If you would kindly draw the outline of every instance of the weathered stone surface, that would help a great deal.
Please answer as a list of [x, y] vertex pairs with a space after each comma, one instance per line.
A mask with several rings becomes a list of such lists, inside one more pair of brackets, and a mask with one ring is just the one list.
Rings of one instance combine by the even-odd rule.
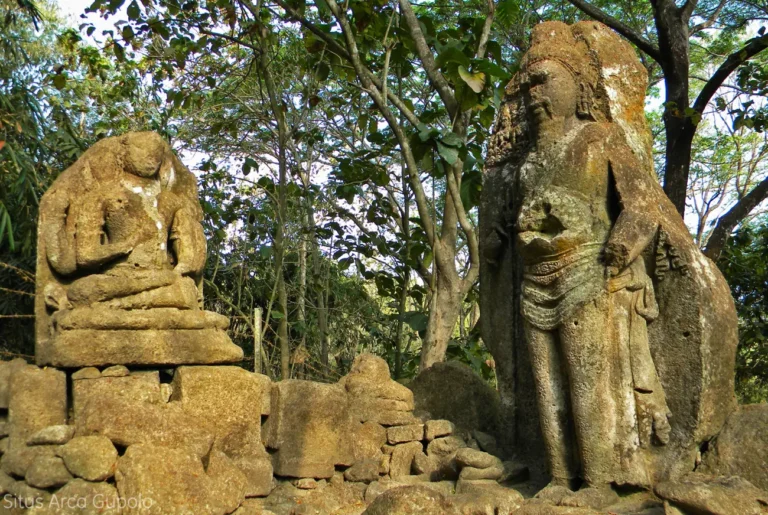
[[25, 480], [30, 486], [42, 489], [62, 486], [72, 479], [72, 476], [61, 458], [54, 456], [39, 456], [28, 468]]
[[[492, 389], [466, 365], [458, 362], [445, 362], [436, 364], [420, 373], [409, 385], [414, 394], [416, 413], [424, 411], [430, 414], [433, 419], [442, 419], [450, 421], [457, 427], [467, 431], [477, 429], [494, 434], [497, 429], [499, 402], [498, 394]], [[450, 391], [452, 395], [445, 395]]]
[[768, 429], [768, 403], [741, 406], [727, 420], [722, 430], [713, 442], [711, 442], [709, 451], [704, 454], [701, 465], [697, 470], [706, 474], [733, 476], [742, 477], [763, 490], [768, 490]]
[[738, 477], [729, 477], [723, 476], [717, 477], [698, 474], [690, 474], [676, 481], [663, 482], [654, 487], [654, 493], [684, 513], [691, 513], [713, 515], [726, 515], [733, 514], [756, 515], [768, 512], [768, 492], [760, 490], [746, 480]]
[[453, 434], [455, 430], [455, 426], [451, 421], [438, 419], [439, 420], [428, 420], [425, 424], [425, 438], [427, 441], [431, 441], [439, 437], [449, 436]]
[[121, 513], [119, 497], [115, 486], [108, 483], [94, 483], [79, 479], [73, 479], [62, 488], [58, 490], [52, 498], [40, 506], [29, 511], [29, 515], [116, 515]]
[[423, 449], [421, 442], [409, 442], [401, 444], [395, 446], [392, 452], [391, 457], [389, 473], [391, 478], [395, 479], [411, 474], [411, 465], [416, 454], [421, 453]]
[[344, 472], [344, 478], [348, 481], [369, 483], [379, 479], [380, 460], [370, 459], [362, 459], [364, 460], [359, 460]]
[[523, 496], [515, 490], [501, 485], [494, 481], [477, 481], [459, 480], [456, 485], [456, 496], [449, 499], [455, 508], [463, 515], [490, 515], [515, 513], [524, 501]]
[[10, 392], [8, 422], [10, 430], [7, 450], [4, 454], [0, 463], [4, 471], [23, 478], [27, 469], [38, 456], [53, 455], [53, 449], [46, 446], [27, 446], [28, 439], [37, 432], [49, 426], [67, 424], [66, 376], [63, 372], [48, 368], [42, 369], [29, 365], [15, 367], [10, 378]]
[[68, 470], [74, 475], [89, 481], [97, 482], [106, 480], [114, 475], [118, 453], [110, 439], [104, 436], [78, 436], [59, 448], [57, 452], [64, 462]]
[[604, 515], [604, 512], [599, 512], [589, 508], [581, 508], [557, 506], [542, 503], [540, 504], [524, 503], [521, 508], [514, 512], [515, 515]]
[[[206, 471], [201, 460], [193, 450], [181, 448], [157, 447], [143, 444], [129, 446], [124, 455], [119, 458], [115, 477], [118, 491], [123, 499], [140, 498], [152, 507], [143, 511], [131, 510], [127, 513], [166, 514], [222, 514], [230, 513], [240, 505], [244, 498], [245, 479], [240, 471], [230, 463], [227, 465], [228, 458], [222, 453], [218, 453]], [[223, 462], [217, 464], [217, 459]]]
[[589, 21], [570, 26], [552, 21], [533, 29], [531, 46], [509, 85], [486, 160], [480, 218], [483, 336], [494, 356], [504, 404], [504, 420], [515, 425], [502, 433], [512, 435], [530, 463], [549, 463], [549, 475], [562, 480], [579, 477], [594, 485], [609, 483], [645, 485], [692, 470], [699, 445], [715, 436], [734, 406], [733, 372], [738, 323], [728, 287], [716, 266], [694, 245], [687, 227], [655, 179], [650, 133], [643, 113], [648, 74], [627, 42], [603, 25]]
[[238, 466], [248, 479], [246, 495], [250, 497], [267, 495], [271, 489], [272, 479], [272, 465], [262, 443], [260, 414], [270, 414], [271, 381], [264, 375], [252, 373], [240, 367], [212, 366], [178, 367], [173, 378], [171, 401], [180, 405], [184, 413], [190, 416], [192, 422], [215, 437], [214, 448], [223, 452]]
[[453, 457], [458, 450], [466, 447], [464, 440], [456, 436], [451, 436], [434, 439], [427, 446], [427, 455], [441, 459]]
[[375, 422], [369, 421], [358, 425], [357, 424], [353, 440], [355, 460], [370, 459], [378, 459], [382, 453], [381, 448], [387, 441], [387, 429]]
[[68, 425], [55, 425], [44, 428], [30, 436], [27, 441], [27, 445], [61, 445], [67, 443], [74, 435], [75, 427]]
[[498, 480], [504, 475], [504, 470], [503, 465], [499, 464], [493, 466], [484, 468], [468, 467], [463, 467], [459, 475], [460, 480]]
[[51, 496], [47, 491], [30, 486], [22, 480], [16, 480], [5, 473], [0, 471], [0, 492], [9, 495], [2, 499], [6, 502], [10, 501], [12, 507], [29, 508], [33, 507], [39, 504], [43, 504], [47, 503]]
[[335, 465], [350, 465], [354, 462], [351, 420], [348, 409], [348, 400], [344, 389], [338, 385], [331, 385], [299, 380], [285, 380], [273, 384], [271, 392], [271, 413], [263, 428], [265, 446], [276, 451], [271, 454], [275, 475], [292, 477], [329, 478], [333, 475]]
[[482, 469], [493, 467], [501, 468], [502, 461], [497, 457], [482, 451], [469, 448], [462, 448], [457, 451], [455, 457], [456, 462], [462, 467], [472, 467]]
[[412, 424], [410, 425], [390, 427], [387, 430], [387, 439], [388, 443], [393, 444], [415, 441], [421, 441], [424, 437], [424, 424]]
[[182, 442], [203, 457], [210, 451], [214, 437], [196, 422], [194, 417], [184, 411], [178, 402], [165, 403], [161, 400], [159, 373], [155, 372], [134, 373], [129, 376], [79, 380], [73, 382], [74, 419], [77, 436], [104, 435], [116, 444], [125, 447], [139, 443], [174, 446]]
[[497, 441], [495, 437], [489, 434], [485, 433], [481, 431], [476, 430], [472, 432], [472, 436], [477, 443], [480, 449], [491, 454], [498, 456], [501, 452], [498, 446]]
[[38, 252], [36, 282], [36, 357], [38, 364], [68, 367], [128, 364], [183, 364], [236, 362], [242, 359], [242, 350], [231, 342], [225, 332], [227, 320], [201, 310], [202, 298], [201, 279], [205, 261], [206, 243], [201, 224], [202, 211], [198, 202], [195, 177], [180, 161], [159, 134], [146, 132], [102, 139], [86, 151], [77, 162], [61, 174], [41, 199], [38, 229]]
[[290, 482], [297, 488], [303, 490], [316, 490], [319, 486], [319, 482], [312, 478], [299, 478], [301, 479], [296, 479]]
[[9, 404], [10, 380], [13, 370], [17, 368], [26, 366], [26, 361], [20, 358], [9, 361], [0, 361], [0, 409], [9, 409]]
[[350, 408], [353, 417], [362, 422], [371, 421], [387, 426], [417, 423], [410, 412], [414, 407], [412, 391], [390, 378], [388, 365], [382, 358], [369, 354], [361, 354], [355, 358], [349, 374], [338, 381], [350, 395]]
[[454, 515], [458, 513], [445, 497], [430, 487], [420, 485], [418, 486], [403, 486], [390, 489], [377, 496], [364, 513], [366, 515]]

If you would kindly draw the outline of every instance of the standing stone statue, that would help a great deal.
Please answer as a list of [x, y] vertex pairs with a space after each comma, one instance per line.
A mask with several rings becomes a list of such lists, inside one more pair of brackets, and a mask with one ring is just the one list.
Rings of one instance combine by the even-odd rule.
[[[481, 217], [481, 234], [484, 257], [481, 286], [484, 338], [496, 356], [502, 390], [518, 447], [543, 448], [552, 483], [540, 494], [566, 505], [601, 507], [616, 500], [612, 485], [649, 486], [660, 480], [694, 470], [699, 445], [715, 435], [734, 406], [733, 373], [737, 336], [735, 311], [729, 289], [715, 265], [698, 250], [682, 220], [657, 183], [651, 156], [651, 137], [643, 114], [647, 75], [631, 47], [608, 28], [596, 22], [581, 22], [571, 26], [551, 21], [534, 28], [531, 46], [509, 86], [488, 153]], [[582, 488], [576, 494], [564, 489], [580, 483]], [[538, 419], [537, 428], [526, 422]]]
[[167, 143], [157, 133], [145, 132], [104, 139], [85, 152], [79, 160], [59, 176], [41, 200], [38, 239], [36, 314], [36, 355], [38, 364], [65, 367], [75, 367], [120, 364], [188, 364], [236, 362], [242, 359], [242, 350], [231, 342], [226, 333], [228, 318], [202, 309], [202, 276], [206, 253], [206, 242], [201, 225], [202, 213], [197, 197], [196, 178], [175, 156]]

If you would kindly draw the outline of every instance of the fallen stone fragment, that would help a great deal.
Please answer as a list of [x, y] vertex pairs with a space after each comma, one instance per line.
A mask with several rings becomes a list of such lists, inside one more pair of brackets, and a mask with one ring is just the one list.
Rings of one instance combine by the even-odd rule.
[[461, 448], [466, 448], [466, 444], [463, 439], [456, 436], [451, 436], [447, 437], [437, 438], [427, 444], [427, 453], [429, 456], [433, 456], [439, 459], [451, 457]]
[[448, 420], [428, 420], [425, 424], [425, 437], [427, 441], [431, 441], [439, 437], [448, 436], [453, 434], [455, 430], [454, 424]]
[[380, 461], [372, 459], [359, 460], [344, 472], [344, 477], [347, 481], [354, 482], [360, 482], [369, 483], [378, 480], [379, 478]]
[[66, 425], [54, 425], [40, 430], [32, 435], [27, 441], [27, 445], [62, 445], [67, 443], [74, 436], [75, 428], [74, 426]]
[[10, 379], [12, 374], [15, 369], [26, 366], [27, 364], [25, 360], [21, 358], [17, 358], [10, 361], [0, 361], [0, 408], [5, 409], [9, 408]]
[[499, 482], [520, 482], [528, 479], [530, 475], [528, 466], [515, 460], [503, 461], [504, 472], [501, 478], [499, 478]]
[[303, 478], [299, 479], [296, 479], [291, 482], [295, 487], [304, 490], [313, 490], [318, 488], [318, 483], [315, 479], [309, 478]]
[[73, 439], [58, 449], [58, 454], [63, 460], [68, 470], [74, 475], [93, 482], [104, 481], [114, 475], [118, 453], [112, 442], [104, 436], [80, 436]]
[[417, 486], [403, 486], [390, 489], [378, 495], [364, 513], [365, 515], [459, 515], [454, 507], [447, 501], [445, 496], [425, 485]]
[[755, 515], [768, 513], [768, 492], [762, 491], [746, 480], [735, 476], [723, 476], [717, 477], [694, 473], [675, 481], [664, 482], [655, 486], [654, 491], [656, 495], [684, 513], [701, 513], [709, 515], [728, 515], [732, 514]]
[[86, 367], [74, 372], [71, 376], [73, 380], [94, 379], [101, 377], [101, 372], [95, 367]]
[[43, 489], [63, 486], [73, 478], [71, 474], [60, 457], [52, 456], [39, 456], [28, 469], [25, 480], [30, 486]]
[[456, 486], [456, 496], [449, 499], [461, 515], [490, 515], [515, 513], [524, 501], [523, 496], [516, 490], [504, 487], [493, 481], [474, 481], [460, 480]]
[[497, 457], [485, 452], [469, 448], [465, 448], [457, 450], [455, 457], [456, 462], [462, 467], [472, 467], [480, 469], [483, 469], [491, 467], [497, 467], [501, 468], [501, 460]]
[[387, 430], [387, 439], [390, 444], [395, 444], [422, 440], [424, 437], [424, 424], [412, 424], [410, 425], [390, 427]]
[[238, 508], [245, 497], [248, 485], [248, 479], [242, 471], [223, 452], [217, 451], [212, 451], [208, 458], [208, 464], [206, 472], [211, 481], [211, 490], [216, 493], [218, 499], [225, 513], [230, 513], [234, 511]]
[[107, 368], [102, 371], [101, 374], [102, 377], [124, 377], [130, 375], [128, 368], [123, 365], [115, 365]]
[[465, 480], [497, 480], [501, 478], [504, 472], [503, 466], [500, 461], [498, 464], [486, 468], [464, 467], [461, 470], [459, 478]]
[[423, 447], [421, 442], [409, 442], [401, 444], [395, 446], [391, 454], [390, 469], [390, 477], [394, 479], [411, 474], [411, 466], [415, 455], [423, 451]]

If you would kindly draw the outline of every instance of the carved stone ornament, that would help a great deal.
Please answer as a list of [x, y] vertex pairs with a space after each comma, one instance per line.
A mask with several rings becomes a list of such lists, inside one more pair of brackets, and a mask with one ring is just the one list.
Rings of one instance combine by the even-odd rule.
[[229, 321], [226, 317], [202, 309], [202, 275], [206, 254], [206, 242], [201, 225], [202, 213], [198, 200], [195, 177], [176, 157], [167, 143], [156, 133], [144, 132], [103, 139], [86, 151], [78, 161], [59, 176], [40, 201], [36, 297], [36, 358], [39, 365], [74, 367], [126, 364], [138, 365], [222, 363], [242, 361], [242, 349], [232, 343], [226, 333]]
[[514, 445], [533, 456], [539, 450], [546, 459], [552, 488], [584, 484], [567, 504], [597, 506], [611, 502], [610, 484], [646, 486], [693, 470], [699, 445], [716, 434], [735, 405], [733, 382], [737, 321], [731, 294], [719, 270], [697, 248], [679, 214], [660, 188], [653, 168], [650, 133], [643, 114], [647, 76], [633, 49], [610, 29], [594, 21], [569, 25], [550, 21], [534, 28], [531, 47], [508, 87], [487, 157], [480, 229], [484, 257], [481, 286], [484, 338], [496, 357], [501, 390]]

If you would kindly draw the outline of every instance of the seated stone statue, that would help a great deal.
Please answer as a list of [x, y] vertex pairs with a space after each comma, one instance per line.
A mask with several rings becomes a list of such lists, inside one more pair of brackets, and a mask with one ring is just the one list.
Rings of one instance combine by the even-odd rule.
[[41, 201], [38, 246], [37, 363], [67, 367], [115, 364], [186, 364], [233, 362], [242, 359], [242, 350], [231, 342], [225, 332], [229, 322], [226, 317], [202, 310], [202, 274], [205, 262], [206, 242], [200, 222], [202, 212], [198, 203], [194, 175], [184, 167], [161, 137], [154, 133], [132, 133], [120, 137], [108, 138], [97, 143], [57, 179]]
[[[683, 221], [656, 181], [651, 154], [650, 137], [643, 110], [647, 75], [631, 47], [608, 28], [596, 22], [581, 22], [572, 26], [550, 21], [534, 28], [531, 47], [522, 60], [520, 70], [510, 82], [486, 162], [484, 200], [481, 209], [481, 235], [485, 258], [481, 286], [484, 340], [495, 352], [500, 370], [501, 387], [517, 403], [516, 420], [520, 449], [536, 449], [536, 442], [520, 438], [537, 434], [546, 458], [551, 484], [540, 495], [565, 505], [603, 507], [617, 500], [614, 485], [648, 486], [694, 469], [698, 445], [715, 435], [734, 405], [733, 374], [737, 323], [730, 292], [720, 272], [695, 246]], [[510, 314], [519, 330], [503, 332], [491, 326], [509, 324]], [[525, 427], [524, 419], [532, 419], [532, 406], [538, 416], [538, 428]]]

